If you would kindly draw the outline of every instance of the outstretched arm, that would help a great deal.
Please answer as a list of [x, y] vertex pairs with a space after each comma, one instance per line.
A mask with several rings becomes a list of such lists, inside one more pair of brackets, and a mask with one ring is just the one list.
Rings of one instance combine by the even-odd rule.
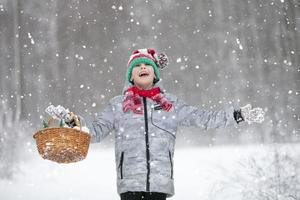
[[[80, 129], [80, 126], [81, 127], [83, 131], [88, 132], [91, 136], [91, 142], [94, 143], [102, 141], [114, 128], [115, 119], [114, 118], [113, 108], [111, 103], [108, 104], [108, 105], [92, 123], [87, 122], [84, 118], [69, 111], [69, 109], [65, 109], [64, 107], [59, 105], [60, 106], [55, 107], [52, 105], [48, 106], [45, 111], [53, 118], [56, 119], [64, 120], [65, 123], [71, 128], [75, 128]], [[85, 129], [88, 128], [88, 130]]]
[[[193, 126], [201, 128], [206, 130], [209, 129], [222, 128], [236, 124], [241, 121], [237, 121], [234, 116], [235, 110], [233, 107], [231, 107], [225, 110], [215, 111], [201, 110], [200, 108], [186, 104], [184, 101], [178, 99], [176, 103], [175, 109], [177, 110], [178, 122], [180, 126]], [[235, 111], [238, 112], [238, 110]]]
[[89, 134], [91, 135], [91, 143], [95, 143], [100, 142], [114, 129], [114, 124], [115, 122], [114, 115], [112, 107], [113, 106], [109, 103], [107, 107], [100, 113], [94, 121], [90, 122], [86, 121], [83, 117], [78, 115], [80, 122], [82, 126], [87, 126], [89, 130]]
[[243, 121], [245, 121], [249, 124], [254, 123], [252, 122], [260, 123], [264, 121], [264, 114], [265, 114], [261, 108], [252, 108], [250, 104], [247, 104], [246, 106], [236, 109], [232, 107], [225, 110], [214, 111], [202, 110], [200, 108], [186, 104], [183, 100], [177, 100], [175, 109], [177, 109], [178, 123], [182, 126], [193, 126], [201, 128], [206, 130], [208, 129], [223, 128], [234, 125], [238, 124]]

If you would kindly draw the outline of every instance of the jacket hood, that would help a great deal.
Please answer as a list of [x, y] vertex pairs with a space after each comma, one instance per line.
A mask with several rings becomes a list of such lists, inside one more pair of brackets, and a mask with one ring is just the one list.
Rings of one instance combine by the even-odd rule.
[[[163, 85], [163, 79], [159, 78], [161, 79], [156, 83], [155, 84], [153, 87], [159, 87], [162, 93], [165, 93], [166, 91]], [[125, 79], [125, 83], [122, 91], [122, 95], [124, 94], [127, 89], [133, 86], [133, 85], [126, 80]]]

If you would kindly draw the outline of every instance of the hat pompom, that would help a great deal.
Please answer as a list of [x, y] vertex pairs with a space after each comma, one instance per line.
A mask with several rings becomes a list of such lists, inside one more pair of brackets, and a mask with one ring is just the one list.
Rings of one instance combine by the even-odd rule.
[[157, 60], [158, 64], [157, 62], [159, 68], [162, 70], [162, 69], [166, 68], [169, 62], [167, 55], [165, 53], [161, 53], [157, 55]]

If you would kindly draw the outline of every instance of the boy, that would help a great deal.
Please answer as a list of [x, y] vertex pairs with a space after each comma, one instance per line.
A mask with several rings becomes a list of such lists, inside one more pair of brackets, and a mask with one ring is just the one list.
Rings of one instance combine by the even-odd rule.
[[[253, 122], [262, 122], [264, 112], [259, 108], [251, 110], [250, 104], [237, 110], [232, 108], [222, 111], [203, 111], [196, 107], [190, 106], [175, 96], [164, 91], [160, 77], [160, 69], [164, 68], [167, 64], [167, 58], [165, 54], [157, 54], [153, 48], [135, 50], [131, 55], [128, 64], [128, 69], [126, 75], [126, 82], [123, 94], [110, 99], [109, 104], [99, 116], [91, 123], [87, 123], [92, 137], [92, 142], [100, 142], [113, 130], [115, 130], [115, 153], [117, 176], [117, 188], [122, 200], [139, 200], [143, 199], [154, 200], [163, 200], [174, 195], [173, 162], [175, 139], [178, 126], [195, 126], [203, 129], [216, 128], [221, 128], [233, 125], [242, 121]], [[84, 118], [79, 116], [81, 123], [84, 124]], [[74, 120], [77, 116], [72, 113]]]

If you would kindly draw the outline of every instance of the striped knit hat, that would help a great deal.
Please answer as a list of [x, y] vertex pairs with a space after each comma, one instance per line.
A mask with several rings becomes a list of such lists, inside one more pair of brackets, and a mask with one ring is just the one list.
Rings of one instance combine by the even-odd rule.
[[154, 49], [150, 48], [145, 48], [147, 49], [140, 49], [133, 51], [130, 57], [127, 65], [128, 67], [126, 75], [126, 80], [132, 84], [135, 84], [130, 80], [132, 71], [134, 66], [141, 63], [145, 63], [152, 66], [154, 70], [155, 77], [157, 77], [154, 80], [154, 84], [160, 80], [160, 74], [159, 69], [161, 69], [165, 68], [168, 64], [168, 59], [166, 55], [166, 54], [163, 53], [157, 54]]

